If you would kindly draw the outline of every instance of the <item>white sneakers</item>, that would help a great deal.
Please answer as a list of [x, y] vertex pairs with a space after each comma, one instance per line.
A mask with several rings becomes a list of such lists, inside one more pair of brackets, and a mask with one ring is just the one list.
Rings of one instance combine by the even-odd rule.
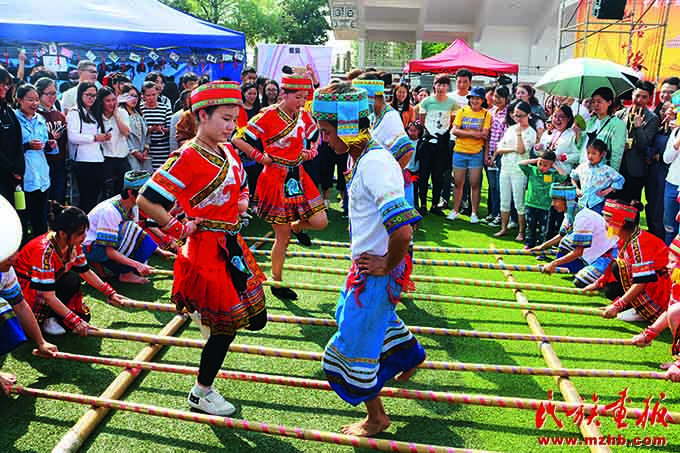
[[451, 210], [451, 212], [447, 215], [446, 219], [451, 221], [456, 220], [459, 214], [455, 210]]
[[228, 402], [215, 390], [212, 387], [207, 393], [196, 385], [195, 384], [188, 396], [188, 404], [192, 407], [208, 414], [220, 416], [228, 416], [233, 414], [237, 409], [232, 404]]
[[617, 314], [617, 319], [627, 322], [642, 322], [646, 320], [636, 312], [634, 308], [629, 309]]
[[[459, 215], [459, 213], [454, 210], [450, 210], [452, 211], [447, 215], [446, 219], [450, 221], [453, 221], [457, 219]], [[471, 224], [475, 224], [479, 223], [479, 219], [477, 215], [473, 213], [470, 217], [470, 222]]]
[[61, 327], [55, 318], [52, 317], [47, 319], [43, 322], [42, 328], [44, 333], [55, 336], [64, 335], [67, 331], [62, 327]]

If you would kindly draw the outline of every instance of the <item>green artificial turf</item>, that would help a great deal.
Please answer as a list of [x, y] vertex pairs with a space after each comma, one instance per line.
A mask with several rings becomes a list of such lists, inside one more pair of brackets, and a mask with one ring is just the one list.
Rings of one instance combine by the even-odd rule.
[[[565, 426], [560, 430], [549, 417], [542, 429], [535, 428], [535, 411], [393, 399], [384, 400], [393, 424], [380, 438], [445, 446], [507, 452], [587, 451], [587, 447], [539, 447], [537, 436], [581, 436], [571, 419], [558, 413]], [[345, 452], [353, 448], [265, 435], [116, 411], [109, 414], [83, 447], [94, 452], [244, 451], [277, 452]], [[217, 380], [215, 386], [239, 408], [234, 418], [330, 431], [364, 416], [363, 407], [350, 407], [331, 392], [234, 381]], [[0, 451], [50, 451], [88, 408], [80, 405], [26, 397], [10, 400], [0, 396], [0, 412], [4, 421], [0, 426]], [[120, 372], [119, 368], [34, 358], [27, 344], [1, 360], [2, 370], [15, 372], [22, 386], [99, 396]], [[554, 389], [556, 401], [563, 399], [554, 378], [497, 374], [420, 370], [405, 387], [412, 389], [543, 399]], [[521, 311], [446, 303], [404, 301], [397, 311], [408, 325], [504, 332], [531, 333]], [[542, 367], [546, 366], [536, 343], [418, 335], [431, 360]], [[670, 333], [665, 331], [650, 348], [567, 344], [552, 344], [564, 367], [575, 368], [658, 370], [659, 363], [670, 360]], [[628, 386], [631, 399], [627, 407], [644, 407], [643, 399], [666, 392], [662, 407], [680, 412], [679, 385], [653, 380], [575, 378], [571, 380], [587, 403], [596, 393], [602, 406], [618, 400], [618, 393]], [[490, 227], [468, 224], [466, 216], [452, 223], [431, 215], [425, 218], [415, 236], [417, 244], [487, 248], [492, 242], [498, 247], [520, 248], [517, 242], [492, 238]], [[187, 410], [185, 400], [194, 378], [189, 376], [144, 371], [124, 396], [125, 400]], [[333, 328], [270, 323], [263, 331], [240, 333], [236, 342], [320, 352], [333, 333]], [[536, 315], [547, 334], [617, 338], [629, 338], [643, 327], [594, 317], [536, 311]], [[94, 326], [157, 334], [174, 315], [117, 309], [103, 304], [100, 296], [86, 289]], [[320, 363], [240, 354], [228, 354], [223, 368], [324, 380]], [[145, 344], [68, 335], [47, 340], [55, 342], [61, 351], [132, 359]], [[332, 318], [337, 297], [336, 293], [301, 291], [299, 302], [282, 302], [272, 297], [267, 289], [269, 313]], [[665, 436], [667, 444], [652, 450], [663, 452], [680, 451], [680, 431], [674, 426], [635, 427], [635, 420], [627, 420], [629, 427], [620, 431], [611, 417], [600, 416], [602, 435], [637, 437]], [[512, 290], [419, 283], [418, 292], [515, 300]], [[122, 294], [138, 300], [168, 302], [171, 279], [158, 275], [150, 286], [114, 285]], [[450, 276], [505, 281], [502, 271], [415, 266], [416, 275]], [[526, 291], [529, 301], [595, 307], [605, 305], [605, 299]], [[172, 347], [163, 349], [153, 360], [197, 367], [200, 350]], [[329, 228], [312, 236], [319, 240], [348, 241], [346, 221], [341, 218], [338, 203], [332, 205]], [[338, 275], [286, 272], [285, 280], [338, 286], [343, 282]], [[518, 281], [571, 287], [567, 277], [515, 272]], [[415, 257], [493, 262], [494, 256], [417, 253]], [[287, 262], [322, 267], [347, 268], [349, 262], [294, 258]], [[270, 228], [256, 219], [244, 234], [262, 237]], [[201, 338], [195, 325], [189, 323], [177, 334], [184, 338]], [[538, 264], [532, 257], [505, 257], [505, 263]], [[641, 448], [611, 447], [615, 451], [637, 451]], [[156, 259], [152, 264], [169, 269], [169, 264]], [[328, 253], [343, 253], [343, 249], [323, 248]], [[291, 250], [304, 250], [296, 244]]]

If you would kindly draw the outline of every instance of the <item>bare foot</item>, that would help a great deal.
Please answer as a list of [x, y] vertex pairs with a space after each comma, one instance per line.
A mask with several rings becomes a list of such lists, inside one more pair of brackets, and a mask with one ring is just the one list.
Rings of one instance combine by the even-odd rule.
[[149, 280], [138, 275], [133, 272], [127, 272], [129, 273], [120, 274], [119, 279], [120, 282], [135, 284], [145, 284], [149, 282]]
[[668, 370], [669, 369], [673, 366], [674, 362], [668, 362], [660, 364], [659, 368], [664, 370]]
[[391, 423], [388, 417], [385, 415], [374, 421], [369, 422], [368, 417], [360, 421], [342, 427], [340, 431], [344, 434], [348, 435], [364, 437], [370, 437], [380, 433], [387, 429]]
[[524, 241], [524, 234], [520, 233], [516, 236], [515, 240], [518, 241]]
[[411, 369], [400, 373], [396, 375], [394, 379], [398, 381], [408, 381], [413, 375], [417, 371], [417, 367], [415, 367]]
[[500, 237], [504, 236], [509, 232], [505, 229], [503, 229], [494, 234], [495, 237]]
[[102, 280], [106, 280], [114, 277], [114, 274], [113, 274], [104, 268], [104, 266], [100, 263], [90, 263], [89, 265]]
[[16, 376], [12, 374], [8, 373], [0, 372], [0, 386], [5, 394], [9, 394], [9, 387], [16, 384]]

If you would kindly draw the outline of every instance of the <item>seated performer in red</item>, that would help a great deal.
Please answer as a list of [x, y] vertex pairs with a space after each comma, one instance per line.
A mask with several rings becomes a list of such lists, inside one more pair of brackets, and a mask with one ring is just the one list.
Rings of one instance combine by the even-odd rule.
[[[319, 134], [316, 123], [308, 112], [301, 110], [311, 89], [311, 80], [300, 76], [286, 76], [282, 81], [283, 101], [261, 112], [250, 120], [248, 126], [239, 132], [232, 142], [250, 158], [265, 166], [258, 180], [255, 197], [258, 215], [272, 225], [276, 236], [272, 252], [272, 275], [274, 281], [282, 281], [283, 265], [291, 231], [302, 245], [311, 245], [311, 239], [303, 230], [320, 230], [328, 226], [324, 203], [316, 186], [301, 165], [303, 161], [313, 159], [317, 154], [316, 146]], [[288, 287], [272, 287], [271, 291], [277, 298], [297, 300], [297, 294]]]
[[[203, 327], [209, 329], [210, 335], [202, 351], [198, 378], [188, 397], [188, 405], [211, 414], [226, 416], [232, 414], [236, 409], [211, 386], [239, 329], [258, 330], [264, 328], [267, 319], [262, 281], [264, 277], [247, 246], [239, 234], [241, 223], [240, 216], [247, 210], [249, 195], [245, 173], [234, 147], [226, 143], [233, 132], [242, 103], [239, 86], [232, 82], [212, 82], [201, 86], [192, 92], [192, 107], [198, 122], [197, 135], [179, 150], [172, 153], [167, 162], [156, 172], [142, 189], [138, 198], [138, 206], [150, 218], [162, 226], [163, 231], [178, 239], [188, 238], [175, 261], [172, 296], [179, 310], [186, 308], [190, 313], [198, 312]], [[183, 224], [168, 212], [175, 202], [191, 220]]]
[[662, 240], [640, 228], [639, 224], [640, 216], [643, 206], [639, 201], [626, 202], [606, 200], [603, 212], [607, 225], [618, 237], [618, 258], [611, 263], [603, 276], [591, 285], [587, 286], [584, 290], [603, 288], [606, 297], [613, 301], [604, 312], [604, 318], [616, 318], [629, 322], [642, 321], [653, 323], [667, 310], [670, 294], [671, 282], [667, 267], [668, 261], [668, 249]]
[[62, 207], [56, 204], [51, 206], [48, 218], [49, 232], [35, 238], [20, 250], [14, 266], [25, 299], [31, 308], [37, 321], [46, 333], [53, 335], [65, 334], [65, 327], [81, 335], [87, 335], [91, 316], [89, 307], [84, 303], [81, 288], [81, 278], [107, 297], [107, 302], [116, 305], [123, 300], [108, 283], [104, 283], [89, 267], [82, 248], [89, 225], [88, 216], [77, 207]]

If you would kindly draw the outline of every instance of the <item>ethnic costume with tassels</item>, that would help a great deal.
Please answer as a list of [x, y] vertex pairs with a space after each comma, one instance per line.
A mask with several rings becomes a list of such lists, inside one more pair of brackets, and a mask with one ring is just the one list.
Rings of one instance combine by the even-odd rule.
[[574, 215], [576, 208], [576, 190], [574, 186], [555, 183], [550, 187], [550, 194], [552, 199], [564, 200], [567, 206], [567, 210], [560, 231], [562, 237], [556, 258], [558, 259], [570, 253], [577, 247], [584, 247], [582, 256], [571, 262], [558, 266], [569, 270], [578, 282], [585, 286], [592, 284], [602, 277], [616, 255], [616, 239], [608, 237], [606, 224], [603, 218], [597, 213], [587, 208], [583, 208]]
[[[158, 247], [157, 241], [139, 225], [139, 213], [137, 207], [133, 206], [129, 211], [123, 206], [121, 195], [117, 195], [109, 199], [102, 201], [88, 214], [90, 225], [83, 246], [87, 259], [89, 263], [101, 263], [111, 270], [117, 273], [124, 273], [131, 272], [133, 268], [111, 261], [107, 255], [107, 248], [110, 247], [115, 249], [123, 255], [139, 263], [146, 263], [151, 256]], [[130, 171], [125, 174], [124, 185], [125, 189], [139, 190], [149, 178], [149, 173], [142, 171]]]
[[[316, 145], [319, 134], [317, 125], [308, 111], [298, 111], [291, 117], [277, 104], [262, 111], [250, 120], [247, 127], [237, 132], [237, 137], [242, 139], [259, 151], [254, 159], [260, 163], [265, 152], [274, 162], [265, 166], [259, 177], [254, 198], [257, 208], [257, 215], [267, 222], [273, 224], [286, 224], [311, 218], [315, 214], [326, 209], [317, 187], [302, 166], [303, 158], [303, 151], [308, 151], [313, 159], [317, 154]], [[283, 78], [282, 89], [307, 90], [311, 89], [311, 80], [291, 76]], [[309, 145], [309, 150], [304, 148]]]
[[[252, 254], [239, 234], [240, 226], [238, 202], [249, 198], [245, 173], [235, 150], [230, 144], [219, 146], [217, 151], [207, 150], [195, 138], [173, 154], [163, 166], [155, 172], [139, 194], [170, 212], [175, 204], [190, 218], [195, 218], [199, 224], [198, 231], [188, 237], [175, 262], [172, 297], [179, 310], [186, 308], [190, 312], [198, 312], [202, 325], [210, 329], [211, 335], [222, 334], [234, 336], [237, 330], [249, 327], [253, 318], [262, 316], [265, 310], [263, 283], [264, 277]], [[192, 92], [192, 108], [194, 112], [210, 106], [227, 105], [241, 105], [240, 92], [236, 83], [214, 82], [203, 85]], [[162, 229], [173, 236], [182, 226], [173, 216], [170, 223]]]
[[[400, 373], [414, 368], [425, 359], [425, 351], [396, 314], [396, 305], [403, 290], [412, 289], [410, 278], [412, 267], [409, 255], [387, 276], [360, 275], [356, 261], [352, 266], [338, 301], [335, 318], [339, 329], [326, 346], [323, 358], [323, 367], [330, 385], [342, 399], [353, 405], [374, 399], [386, 382]], [[359, 158], [354, 162], [348, 185], [352, 256], [355, 261], [363, 253], [384, 256], [388, 251], [389, 234], [401, 227], [418, 221], [421, 217], [405, 199], [400, 169], [392, 155], [370, 140]], [[366, 97], [362, 90], [359, 96], [355, 93], [345, 95], [316, 94], [314, 102], [314, 113], [317, 120], [338, 120], [338, 134], [345, 140], [363, 136], [358, 133], [358, 120], [361, 115], [367, 115]]]
[[[378, 144], [391, 153], [398, 163], [406, 154], [415, 153], [415, 149], [404, 129], [402, 120], [398, 112], [390, 105], [386, 103], [379, 115], [375, 116], [372, 121], [371, 131], [371, 135]], [[375, 103], [375, 95], [384, 96], [384, 82], [381, 80], [363, 80], [355, 79], [352, 83], [354, 87], [365, 89], [368, 95], [369, 106]], [[413, 176], [404, 168], [402, 172], [404, 183], [404, 188], [407, 200], [412, 206], [414, 205]]]
[[176, 200], [188, 217], [200, 219], [199, 231], [190, 236], [178, 255], [174, 268], [174, 280], [172, 296], [179, 310], [185, 308], [190, 312], [199, 311], [202, 324], [210, 328], [212, 333], [224, 333], [232, 335], [239, 329], [248, 327], [250, 318], [262, 312], [265, 308], [262, 281], [265, 279], [249, 249], [239, 234], [240, 226], [238, 207], [238, 199], [248, 199], [249, 195], [245, 173], [235, 150], [230, 144], [220, 147], [223, 156], [218, 156], [194, 141], [187, 144], [173, 155], [151, 178], [141, 192], [144, 197], [169, 209]]
[[[668, 248], [663, 241], [647, 231], [643, 231], [638, 226], [627, 241], [618, 240], [618, 257], [609, 267], [600, 282], [602, 285], [619, 281], [625, 293], [633, 285], [639, 283], [646, 283], [645, 289], [628, 305], [620, 304], [619, 311], [632, 308], [641, 316], [652, 323], [668, 308], [671, 286], [670, 276], [667, 268], [668, 260]], [[638, 211], [630, 206], [620, 204], [610, 200], [606, 200], [603, 213], [608, 225], [618, 229], [626, 222], [634, 221]], [[621, 301], [617, 300], [614, 305]]]
[[48, 318], [56, 316], [43, 296], [44, 292], [55, 292], [58, 299], [74, 313], [88, 323], [91, 316], [89, 307], [84, 303], [81, 288], [81, 278], [79, 274], [87, 272], [89, 268], [85, 255], [80, 245], [68, 248], [65, 260], [59, 254], [54, 232], [49, 232], [33, 239], [19, 251], [14, 267], [25, 299], [32, 310], [38, 323], [41, 324]]

